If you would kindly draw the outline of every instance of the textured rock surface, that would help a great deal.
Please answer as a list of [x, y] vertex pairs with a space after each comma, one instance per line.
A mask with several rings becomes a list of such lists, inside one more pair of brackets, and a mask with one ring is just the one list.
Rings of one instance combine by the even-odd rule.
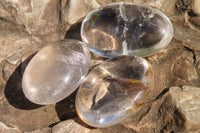
[[52, 133], [122, 133], [120, 132], [129, 133], [134, 133], [136, 132], [131, 129], [128, 129], [121, 125], [118, 125], [111, 127], [103, 129], [97, 129], [89, 127], [83, 123], [83, 122], [78, 119], [70, 119], [72, 120], [67, 120], [60, 123], [56, 125], [52, 128]]
[[0, 132], [3, 133], [22, 133], [22, 131], [21, 131], [16, 127], [14, 127], [10, 126], [10, 127], [5, 125], [4, 123], [0, 123]]
[[52, 133], [52, 132], [51, 128], [47, 127], [46, 128], [34, 130], [35, 131], [25, 132], [28, 133]]
[[177, 107], [184, 115], [187, 121], [187, 122], [191, 122], [191, 123], [195, 124], [195, 123], [200, 125], [200, 118], [198, 117], [200, 112], [200, 88], [193, 87], [187, 86], [183, 86], [182, 88], [178, 87], [172, 87], [169, 92], [171, 96], [173, 101], [175, 102]]
[[[199, 79], [200, 73], [200, 51], [199, 44], [200, 40], [199, 17], [199, 8], [193, 4], [199, 0], [172, 0], [168, 1], [164, 0], [125, 0], [152, 6], [164, 12], [172, 20], [175, 31], [173, 40], [167, 48], [153, 56], [147, 58], [153, 66], [156, 86], [152, 91], [153, 95], [149, 103], [144, 106], [132, 117], [121, 125], [116, 126], [104, 129], [92, 129], [86, 126], [77, 119], [74, 106], [75, 93], [64, 100], [54, 105], [44, 106], [40, 106], [30, 103], [24, 96], [21, 90], [21, 79], [23, 71], [28, 61], [35, 52], [49, 42], [64, 38], [65, 32], [67, 38], [73, 38], [80, 39], [79, 33], [80, 23], [80, 19], [84, 17], [88, 12], [97, 7], [110, 3], [120, 1], [118, 0], [43, 0], [42, 2], [37, 0], [1, 0], [0, 3], [0, 92], [0, 132], [4, 133], [20, 133], [26, 131], [37, 133], [50, 133], [52, 126], [54, 131], [60, 131], [70, 132], [70, 130], [64, 130], [71, 128], [75, 131], [100, 132], [110, 133], [121, 132], [127, 133], [132, 132], [151, 132], [155, 133], [164, 132], [200, 132], [199, 117], [199, 89], [200, 83]], [[93, 59], [91, 63], [91, 70], [105, 59], [92, 54]], [[60, 120], [68, 120], [55, 126]], [[184, 86], [182, 88], [172, 86]]]
[[[177, 14], [172, 17], [171, 18], [172, 22], [173, 22], [175, 34], [174, 35], [175, 38], [182, 41], [183, 43], [183, 45], [185, 45], [193, 49], [200, 49], [199, 40], [200, 34], [200, 30], [199, 26], [200, 18], [199, 14], [197, 13], [200, 8], [199, 4], [199, 0], [187, 0], [189, 1], [181, 0], [177, 0], [176, 5], [175, 5], [177, 9]], [[194, 4], [192, 3], [197, 3], [195, 4], [199, 7], [193, 6]], [[184, 23], [185, 24], [180, 24], [180, 23]]]
[[13, 20], [13, 22], [19, 25], [23, 25], [25, 29], [25, 31], [29, 33], [31, 35], [45, 39], [46, 38], [48, 38], [48, 40], [55, 40], [59, 39], [59, 33], [57, 29], [57, 27], [59, 23], [59, 9], [60, 11], [59, 5], [60, 5], [58, 0], [44, 0], [41, 2], [37, 0], [20, 0], [16, 1], [8, 0], [3, 0], [0, 2], [2, 6], [2, 18], [6, 20]]
[[199, 103], [200, 96], [199, 94], [200, 88], [188, 86], [183, 86], [182, 88], [178, 87], [172, 87], [164, 93], [153, 102], [148, 104], [139, 111], [133, 116], [133, 118], [123, 123], [126, 126], [133, 129], [137, 132], [186, 132], [184, 133], [193, 132], [199, 132], [200, 123], [199, 120], [199, 107], [200, 101]]

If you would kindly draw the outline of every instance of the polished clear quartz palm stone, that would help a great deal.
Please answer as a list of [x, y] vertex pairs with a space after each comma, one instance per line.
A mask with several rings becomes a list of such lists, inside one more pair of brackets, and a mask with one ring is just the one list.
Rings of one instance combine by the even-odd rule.
[[22, 85], [23, 91], [26, 97], [31, 101], [37, 104], [41, 104], [42, 105], [55, 103], [63, 99], [72, 93], [80, 84], [88, 72], [90, 64], [90, 55], [88, 55], [88, 51], [86, 45], [76, 40], [65, 40], [54, 43], [56, 44], [46, 46], [42, 49], [33, 57], [29, 63], [26, 68], [23, 76]]
[[94, 10], [86, 16], [82, 24], [81, 30], [81, 34], [82, 40], [88, 44], [88, 46], [92, 52], [98, 55], [106, 57], [112, 57], [122, 55], [128, 55], [147, 56], [155, 53], [159, 51], [167, 46], [171, 40], [173, 35], [173, 28], [171, 23], [167, 16], [166, 16], [161, 12], [153, 8], [146, 6], [138, 4], [126, 2], [120, 2], [104, 6]]
[[154, 81], [152, 69], [150, 64], [146, 60], [141, 57], [131, 56], [120, 56], [118, 57], [112, 58], [104, 62], [100, 65], [93, 69], [88, 75], [85, 80], [81, 85], [78, 91], [75, 103], [78, 116], [86, 123], [91, 126], [96, 127], [106, 127], [114, 125], [121, 122], [131, 115], [132, 115], [132, 111], [140, 106], [145, 103], [148, 98], [148, 94], [147, 93], [149, 88], [153, 86]]

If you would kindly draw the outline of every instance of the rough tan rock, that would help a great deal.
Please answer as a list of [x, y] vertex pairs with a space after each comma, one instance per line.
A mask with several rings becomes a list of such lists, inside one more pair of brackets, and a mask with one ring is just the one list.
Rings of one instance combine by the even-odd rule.
[[82, 122], [81, 123], [80, 119], [76, 118], [75, 119], [67, 120], [60, 123], [56, 125], [52, 128], [52, 133], [123, 133], [121, 132], [126, 133], [135, 133], [135, 131], [126, 128], [121, 125], [118, 125], [111, 127], [103, 129], [100, 129], [89, 127]]
[[188, 49], [184, 47], [183, 46], [180, 41], [178, 41], [174, 39], [167, 48], [160, 52], [154, 55], [147, 57], [147, 58], [151, 64], [154, 72], [154, 80], [155, 78], [154, 84], [155, 88], [152, 88], [152, 96], [151, 100], [153, 99], [161, 93], [165, 88], [169, 88], [173, 86], [191, 85], [195, 85], [196, 86], [200, 85], [200, 81], [199, 76], [194, 65], [196, 61], [194, 59], [194, 53]]
[[52, 130], [52, 133], [59, 133], [57, 132], [62, 133], [77, 133], [75, 132], [84, 133], [88, 133], [92, 131], [84, 125], [82, 124], [84, 123], [80, 124], [77, 122], [75, 122], [79, 119], [73, 120], [72, 118], [71, 120], [67, 120], [60, 123], [54, 126]]
[[[41, 47], [36, 41], [26, 34], [15, 31], [9, 30], [1, 30], [0, 33], [0, 53], [0, 62], [2, 62], [4, 60], [8, 60], [9, 63], [13, 64], [17, 64], [17, 62], [20, 62], [20, 57], [22, 57], [22, 54], [28, 53], [30, 54], [29, 56], [38, 50], [39, 47]], [[29, 52], [33, 51], [32, 52], [32, 53]], [[31, 46], [31, 50], [30, 48]]]
[[92, 10], [100, 6], [95, 0], [70, 0], [66, 2], [63, 8], [62, 13], [62, 19], [68, 23], [72, 25], [72, 24], [76, 23], [76, 22], [87, 14]]
[[199, 9], [200, 5], [200, 1], [198, 0], [192, 0], [191, 4], [193, 12], [198, 15], [200, 15], [200, 7]]
[[[15, 105], [10, 104], [5, 97], [2, 101], [1, 99], [1, 105], [0, 107], [1, 111], [0, 116], [0, 120], [4, 123], [11, 125], [15, 125], [20, 129], [23, 131], [31, 131], [42, 128], [47, 127], [53, 123], [58, 122], [59, 120], [59, 119], [53, 105], [49, 106], [41, 107], [36, 106], [38, 105], [30, 105], [33, 104], [25, 100], [24, 101], [23, 97], [20, 98], [21, 102], [26, 102], [26, 105], [23, 105], [23, 103], [19, 103], [17, 107], [16, 103]], [[30, 110], [25, 110], [22, 108], [28, 109]], [[18, 101], [20, 100], [18, 99], [17, 99]], [[15, 93], [14, 95], [16, 95]], [[10, 99], [9, 100], [10, 102]]]
[[171, 98], [166, 95], [165, 95], [151, 103], [148, 104], [143, 107], [135, 114], [129, 119], [123, 123], [123, 125], [134, 130], [138, 133], [144, 133], [142, 132], [148, 133], [152, 133], [152, 132], [156, 133], [165, 132], [178, 132], [184, 131], [184, 119], [180, 112], [176, 108], [176, 107], [172, 102]]
[[54, 41], [59, 39], [59, 32], [57, 31], [57, 27], [59, 23], [59, 1], [57, 0], [43, 0], [42, 2], [39, 0], [20, 0], [16, 1], [8, 0], [2, 0], [1, 2], [4, 7], [10, 12], [11, 16], [15, 18], [17, 24], [22, 25], [25, 27], [25, 31], [29, 33], [31, 35], [36, 36], [41, 38], [41, 35], [44, 40], [45, 40], [45, 37], [49, 42], [49, 40]]
[[122, 124], [125, 126], [131, 128], [137, 132], [140, 133], [144, 132], [149, 133], [153, 132], [157, 133], [164, 132], [179, 132], [183, 133], [194, 132], [199, 132], [200, 123], [199, 114], [200, 95], [199, 94], [200, 88], [193, 87], [189, 86], [183, 86], [182, 88], [178, 87], [174, 87], [170, 88], [168, 92], [167, 91], [161, 95], [156, 100], [151, 103], [146, 104], [143, 108], [142, 108], [130, 119], [129, 119]]
[[14, 19], [11, 14], [7, 11], [1, 2], [0, 3], [0, 18], [7, 20], [14, 21]]
[[[182, 44], [191, 48], [191, 49], [195, 49], [199, 50], [200, 48], [199, 42], [200, 32], [199, 24], [200, 20], [198, 14], [195, 13], [199, 11], [197, 10], [200, 10], [200, 6], [198, 6], [199, 0], [177, 0], [176, 4], [177, 12], [171, 19], [173, 23], [174, 29], [174, 37], [177, 39], [182, 41], [184, 43]], [[195, 6], [193, 5], [195, 1]]]
[[108, 4], [116, 2], [122, 2], [123, 1], [128, 2], [132, 2], [134, 0], [96, 0], [96, 3], [98, 3], [98, 5], [102, 6]]
[[22, 131], [21, 131], [16, 127], [14, 127], [10, 126], [10, 127], [5, 125], [5, 124], [0, 122], [0, 132], [3, 133], [22, 133]]
[[47, 127], [49, 128], [39, 129], [38, 129], [34, 131], [28, 132], [24, 132], [27, 133], [52, 133], [51, 130], [51, 128]]
[[[174, 37], [177, 39], [182, 41], [183, 43], [183, 45], [190, 47], [192, 49], [198, 49], [200, 48], [199, 41], [200, 34], [200, 30], [196, 28], [193, 24], [190, 24], [192, 23], [188, 21], [188, 15], [186, 12], [184, 16], [184, 14], [179, 16], [175, 16], [171, 18], [172, 22], [173, 22], [174, 32]], [[184, 23], [185, 24], [180, 24], [180, 23]]]
[[195, 55], [196, 61], [196, 68], [199, 75], [200, 77], [200, 51], [195, 53], [196, 57]]
[[187, 121], [195, 124], [196, 123], [200, 125], [200, 119], [199, 114], [200, 116], [200, 88], [188, 86], [183, 86], [182, 88], [178, 87], [172, 87], [169, 92], [172, 97], [173, 102], [176, 103], [177, 108], [183, 113]]
[[188, 82], [196, 80], [198, 81], [198, 77], [195, 67], [193, 66], [193, 62], [191, 62], [186, 59], [179, 59], [174, 65], [172, 69], [174, 69], [171, 71], [175, 74], [174, 75], [181, 79], [183, 79]]

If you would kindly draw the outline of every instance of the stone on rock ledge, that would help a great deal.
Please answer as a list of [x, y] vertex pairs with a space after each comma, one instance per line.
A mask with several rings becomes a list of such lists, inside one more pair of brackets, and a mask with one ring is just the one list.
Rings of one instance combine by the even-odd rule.
[[153, 8], [139, 4], [134, 3], [130, 2], [116, 2], [118, 3], [113, 3], [96, 9], [89, 13], [85, 18], [82, 23], [81, 30], [81, 36], [83, 41], [87, 44], [90, 51], [98, 55], [105, 57], [115, 57], [121, 55], [135, 55], [145, 57], [156, 53], [167, 46], [171, 40], [173, 35], [173, 29], [172, 25], [170, 21], [166, 16], [166, 15], [159, 11]]
[[[95, 8], [107, 4], [120, 1], [121, 0], [61, 0], [61, 9], [59, 9], [59, 5], [55, 4], [60, 1], [53, 0], [43, 0], [42, 2], [38, 0], [0, 0], [0, 28], [1, 26], [0, 37], [0, 82], [0, 93], [2, 93], [5, 87], [6, 81], [14, 72], [17, 67], [18, 63], [21, 59], [21, 52], [23, 55], [22, 60], [24, 60], [37, 50], [35, 43], [31, 37], [24, 33], [16, 32], [18, 25], [25, 25], [25, 30], [34, 35], [43, 35], [45, 36], [52, 33], [53, 38], [49, 38], [52, 40], [56, 40], [58, 35], [56, 31], [57, 29], [56, 25], [59, 18], [56, 13], [46, 20], [45, 16], [48, 15], [49, 11], [54, 11], [58, 9], [62, 12], [61, 18], [66, 24], [64, 30], [65, 31], [73, 24], [86, 15], [90, 11]], [[148, 105], [146, 105], [133, 117], [131, 117], [133, 123], [130, 127], [138, 132], [150, 132], [169, 131], [180, 132], [185, 130], [185, 132], [200, 132], [199, 129], [200, 125], [194, 121], [199, 121], [199, 116], [195, 117], [192, 117], [191, 113], [181, 113], [193, 108], [188, 106], [190, 102], [198, 102], [198, 100], [194, 100], [195, 95], [197, 95], [199, 88], [193, 88], [192, 91], [179, 88], [176, 87], [167, 93]], [[60, 121], [55, 110], [55, 106], [47, 106], [36, 109], [25, 110], [17, 108], [9, 103], [3, 94], [0, 94], [0, 121], [13, 125], [15, 125], [20, 128], [20, 130], [12, 128], [5, 131], [5, 127], [0, 125], [0, 132], [21, 133], [21, 130], [26, 131], [33, 131], [35, 130], [39, 132], [40, 128], [47, 127], [51, 124]], [[179, 45], [182, 45], [183, 41], [185, 46], [191, 45], [195, 46], [199, 46], [199, 31], [196, 27], [192, 27], [194, 20], [199, 19], [195, 16], [189, 16], [184, 14], [177, 14], [175, 4], [177, 0], [172, 0], [168, 1], [164, 0], [134, 0], [134, 2], [152, 6], [160, 10], [170, 17], [175, 28], [175, 38], [180, 40]], [[190, 63], [193, 64], [193, 53], [177, 45], [177, 41], [176, 40], [172, 42], [169, 47], [177, 47], [174, 49], [170, 49], [165, 53], [160, 56], [156, 53], [155, 60], [149, 58], [155, 71], [156, 83], [157, 85], [155, 89], [156, 97], [165, 87], [178, 86], [185, 84], [194, 85], [193, 82], [184, 83], [185, 79], [181, 79], [179, 83], [173, 83], [174, 79], [176, 80], [176, 77], [172, 74], [171, 69], [175, 62], [181, 58], [184, 59], [191, 60]], [[25, 106], [28, 104], [22, 100], [19, 103], [15, 98], [24, 99], [17, 94], [21, 88], [14, 86], [15, 82], [20, 82], [19, 73], [14, 75], [13, 82], [9, 82], [15, 87], [10, 87], [10, 94], [12, 95], [11, 100], [14, 98], [13, 102], [18, 104], [21, 106]], [[112, 128], [101, 129], [99, 132], [109, 133], [114, 132], [112, 133], [130, 132], [134, 132], [133, 130], [129, 130], [121, 125], [117, 125]], [[192, 97], [191, 101], [188, 100], [186, 107], [179, 100], [172, 101], [172, 94], [174, 99], [179, 98], [178, 94], [182, 94], [182, 93]], [[200, 74], [200, 53], [196, 55], [197, 74]], [[30, 6], [30, 2], [33, 2], [38, 5], [37, 8], [31, 9]], [[84, 127], [74, 121], [75, 126], [81, 131]], [[99, 58], [95, 58], [94, 65], [96, 65], [104, 59]], [[51, 20], [54, 26], [50, 27], [45, 25]], [[70, 125], [70, 122], [75, 120], [71, 119], [66, 121], [66, 125]], [[54, 4], [47, 5], [48, 1], [50, 1]], [[69, 116], [68, 111], [66, 111], [64, 115]], [[12, 30], [13, 31], [6, 31], [1, 29], [7, 29]], [[190, 120], [184, 120], [186, 115]], [[38, 25], [36, 21], [43, 24]], [[189, 23], [184, 21], [189, 19]], [[6, 69], [4, 69], [5, 63], [6, 61]], [[72, 18], [68, 17], [70, 13]], [[181, 96], [182, 101], [185, 98]], [[174, 104], [178, 103], [178, 107]], [[133, 0], [124, 0], [127, 1], [133, 1]], [[16, 14], [18, 9], [19, 14]], [[63, 129], [63, 132], [68, 131]], [[93, 132], [97, 131], [92, 129]], [[189, 18], [185, 18], [186, 15]], [[184, 66], [186, 70], [188, 68]], [[80, 125], [82, 128], [79, 129]]]

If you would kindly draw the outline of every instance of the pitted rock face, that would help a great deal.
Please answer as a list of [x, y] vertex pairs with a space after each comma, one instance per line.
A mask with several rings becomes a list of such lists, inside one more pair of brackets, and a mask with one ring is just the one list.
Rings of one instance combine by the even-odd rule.
[[27, 67], [24, 73], [22, 83], [23, 91], [26, 97], [31, 101], [35, 103], [45, 105], [43, 104], [48, 104], [55, 103], [63, 99], [72, 93], [80, 84], [87, 73], [90, 65], [90, 57], [87, 52], [86, 48], [84, 44], [78, 41], [74, 40], [64, 40], [66, 41], [61, 41], [56, 44], [47, 46], [37, 53], [30, 62]]
[[153, 54], [159, 51], [167, 46], [171, 40], [173, 35], [173, 29], [172, 25], [170, 21], [164, 14], [157, 10], [150, 7], [145, 6], [138, 4], [123, 2], [119, 2], [121, 3], [116, 3], [101, 7], [93, 11], [89, 14], [87, 16], [84, 20], [81, 28], [81, 32], [82, 38], [88, 45], [91, 51], [101, 56], [108, 57], [112, 57], [120, 55], [132, 55], [145, 56]]
[[131, 110], [138, 107], [144, 103], [147, 96], [149, 95], [145, 93], [148, 92], [148, 88], [153, 86], [154, 79], [150, 64], [147, 61], [140, 57], [130, 56], [120, 56], [106, 61], [92, 70], [87, 77], [83, 84], [81, 85], [77, 94], [76, 103], [76, 109], [79, 116], [83, 121], [92, 126], [97, 127], [106, 127], [117, 124], [124, 120], [131, 115]]

